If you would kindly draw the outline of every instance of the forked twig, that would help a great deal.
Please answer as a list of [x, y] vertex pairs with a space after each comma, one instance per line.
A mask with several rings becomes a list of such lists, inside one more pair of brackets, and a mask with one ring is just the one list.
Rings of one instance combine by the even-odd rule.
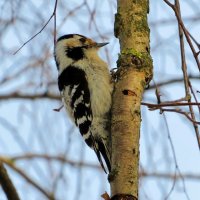
[[32, 40], [38, 35], [42, 32], [49, 23], [54, 16], [54, 45], [56, 41], [56, 11], [58, 0], [55, 0], [55, 4], [53, 12], [49, 19], [47, 21], [41, 29], [29, 39], [25, 42], [23, 43], [21, 47], [16, 50], [13, 54], [15, 55], [16, 54], [27, 44]]

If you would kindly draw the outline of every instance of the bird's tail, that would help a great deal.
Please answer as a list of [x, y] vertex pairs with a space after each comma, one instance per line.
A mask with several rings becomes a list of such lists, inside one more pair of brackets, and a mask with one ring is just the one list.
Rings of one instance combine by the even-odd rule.
[[[92, 145], [90, 145], [92, 146], [88, 145], [93, 148], [102, 167], [105, 172], [105, 173], [109, 173], [111, 170], [111, 160], [110, 141], [110, 129], [109, 122], [106, 115], [106, 117], [105, 118], [101, 117], [93, 117], [91, 129], [90, 128], [92, 139], [93, 137]], [[107, 169], [106, 171], [106, 167], [107, 165]]]
[[[105, 172], [106, 173], [111, 171], [111, 157], [109, 149], [107, 142], [107, 140], [105, 140], [102, 138], [98, 138], [95, 143], [94, 147], [93, 147], [99, 161], [102, 167]], [[105, 165], [106, 163], [107, 169], [106, 171]], [[103, 162], [103, 160], [104, 159], [105, 162]], [[101, 158], [103, 157], [103, 159]]]

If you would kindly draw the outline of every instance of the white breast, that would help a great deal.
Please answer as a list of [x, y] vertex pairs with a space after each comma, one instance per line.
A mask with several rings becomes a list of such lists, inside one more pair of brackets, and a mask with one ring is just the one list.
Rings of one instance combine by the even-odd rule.
[[113, 87], [113, 83], [112, 85], [109, 70], [106, 63], [98, 57], [98, 59], [92, 59], [88, 61], [89, 60], [84, 59], [78, 62], [78, 66], [84, 70], [86, 74], [87, 77], [90, 94], [92, 111], [93, 112], [93, 116], [99, 116], [103, 115], [109, 111], [111, 106], [111, 98]]

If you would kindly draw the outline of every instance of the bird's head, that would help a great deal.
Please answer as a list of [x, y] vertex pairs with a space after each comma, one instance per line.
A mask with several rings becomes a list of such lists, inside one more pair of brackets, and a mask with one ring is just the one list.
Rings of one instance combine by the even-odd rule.
[[91, 55], [95, 54], [96, 57], [97, 52], [100, 47], [104, 46], [109, 43], [98, 43], [89, 38], [86, 37], [82, 35], [76, 34], [67, 34], [69, 35], [64, 35], [58, 38], [55, 49], [55, 55], [56, 63], [58, 68], [63, 67], [58, 65], [69, 65], [76, 62], [81, 60], [85, 58], [87, 58]]
[[97, 43], [91, 39], [86, 37], [82, 35], [76, 34], [67, 34], [69, 35], [64, 35], [58, 38], [57, 43], [58, 45], [58, 43], [64, 46], [65, 47], [70, 49], [71, 48], [97, 48], [97, 49], [109, 43]]

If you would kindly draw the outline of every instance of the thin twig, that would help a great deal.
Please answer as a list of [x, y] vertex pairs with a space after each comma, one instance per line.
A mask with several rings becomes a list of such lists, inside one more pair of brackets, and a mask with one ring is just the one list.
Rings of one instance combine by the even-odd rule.
[[156, 172], [152, 172], [140, 171], [140, 177], [145, 178], [157, 178], [172, 179], [172, 180], [177, 179], [175, 180], [182, 179], [184, 176], [184, 180], [185, 179], [191, 180], [198, 181], [200, 180], [200, 174], [188, 174], [190, 173], [186, 174], [188, 173], [184, 174], [180, 174], [182, 175], [178, 174], [174, 173], [175, 174], [168, 173]]
[[[175, 152], [174, 145], [173, 145], [169, 129], [167, 121], [165, 114], [165, 112], [163, 115], [165, 123], [167, 130], [168, 137], [172, 151], [173, 156], [175, 163], [175, 178], [174, 180], [171, 188], [165, 199], [165, 200], [168, 199], [168, 198], [173, 190], [175, 186], [176, 180], [177, 168], [178, 168]], [[157, 86], [155, 82], [156, 87], [156, 91], [155, 94], [157, 99], [157, 103], [160, 104], [161, 104], [161, 97], [159, 88]], [[160, 113], [163, 113], [163, 110], [161, 106], [160, 111]]]
[[173, 182], [170, 190], [165, 198], [165, 200], [167, 200], [170, 196], [175, 187], [176, 183], [176, 179], [178, 167], [178, 165], [175, 152], [174, 144], [173, 144], [169, 129], [169, 128], [166, 116], [167, 115], [163, 114], [164, 120], [167, 130], [167, 134], [168, 138], [171, 148], [173, 157], [175, 164], [175, 170]]
[[[198, 103], [198, 100], [192, 86], [190, 80], [189, 83], [190, 90], [194, 98], [196, 103]], [[200, 115], [200, 106], [198, 106], [199, 113]]]
[[[187, 67], [185, 55], [185, 51], [183, 35], [183, 29], [178, 20], [179, 37], [180, 41], [181, 59], [183, 75], [184, 79], [185, 91], [186, 100], [187, 98], [188, 102], [189, 104], [191, 101], [191, 97], [189, 84], [189, 80], [187, 71]], [[193, 126], [196, 134], [196, 138], [198, 143], [199, 150], [200, 150], [200, 146], [199, 131], [196, 121], [194, 111], [192, 105], [189, 105], [189, 109], [190, 111], [191, 117], [187, 114], [184, 112], [178, 112], [185, 115], [189, 120], [193, 122]], [[183, 18], [181, 16], [180, 5], [179, 0], [175, 0], [175, 5], [177, 13], [177, 15], [181, 18], [179, 19]], [[187, 33], [189, 33], [188, 30]]]
[[198, 48], [200, 51], [200, 45], [196, 40], [191, 34], [192, 33], [188, 32], [189, 35]]
[[178, 165], [178, 162], [176, 156], [175, 149], [171, 136], [167, 120], [165, 113], [163, 116], [164, 116], [164, 120], [166, 125], [167, 131], [167, 133], [169, 141], [172, 151], [173, 158], [175, 163], [175, 176], [174, 181], [172, 185], [171, 189], [165, 199], [165, 200], [168, 199], [168, 198], [171, 194], [175, 187], [176, 182], [177, 178], [177, 172], [182, 180], [184, 191], [186, 196], [188, 200], [190, 199], [186, 190], [184, 177], [183, 177]]
[[190, 105], [189, 106], [193, 105], [197, 104], [195, 105], [200, 105], [200, 103], [179, 103], [173, 102], [175, 103], [168, 103], [152, 104], [142, 102], [142, 105], [145, 105], [149, 107], [149, 110], [153, 110], [151, 111], [159, 109], [162, 111], [159, 113], [163, 113], [164, 111], [167, 112], [165, 111], [170, 112], [174, 112], [185, 115], [194, 125], [198, 125], [196, 124], [200, 125], [200, 122], [196, 121], [194, 118], [190, 117], [188, 113], [185, 112], [180, 110], [181, 109], [165, 109], [162, 107], [181, 106], [186, 106]]
[[[183, 185], [184, 187], [184, 191], [186, 195], [187, 199], [189, 199], [189, 197], [186, 190], [185, 185], [184, 179], [182, 175], [178, 166], [178, 165], [176, 157], [175, 150], [172, 140], [169, 129], [166, 116], [165, 113], [163, 113], [164, 119], [166, 125], [168, 138], [169, 140], [172, 151], [173, 156], [175, 164], [175, 177], [171, 188], [168, 194], [165, 199], [165, 200], [168, 199], [168, 198], [171, 194], [175, 186], [177, 173], [177, 171], [182, 178]], [[156, 84], [155, 82], [156, 88], [156, 96], [158, 104], [162, 103], [161, 102], [161, 98], [159, 89]], [[161, 114], [163, 111], [163, 110], [161, 107], [160, 110]]]
[[[183, 73], [184, 82], [185, 90], [185, 94], [186, 98], [190, 99], [189, 82], [188, 78], [187, 67], [185, 55], [184, 38], [182, 37], [184, 37], [182, 28], [181, 28], [180, 24], [178, 24], [179, 36], [180, 45], [181, 57], [181, 65]], [[180, 17], [181, 15], [180, 10], [180, 6], [178, 1], [176, 0], [175, 0], [175, 4], [179, 13]]]
[[142, 105], [147, 106], [151, 109], [158, 109], [162, 107], [166, 107], [177, 106], [190, 106], [188, 105], [200, 106], [200, 103], [196, 102], [184, 102], [186, 103], [182, 102], [175, 102], [171, 101], [173, 102], [167, 103], [163, 102], [159, 104], [148, 103], [144, 102], [141, 103]]
[[172, 8], [175, 14], [179, 24], [181, 27], [183, 31], [187, 41], [190, 47], [193, 54], [199, 70], [200, 72], [200, 61], [199, 63], [198, 55], [199, 53], [195, 51], [195, 49], [190, 38], [190, 35], [187, 33], [189, 32], [186, 28], [182, 20], [181, 16], [180, 16], [178, 11], [175, 5], [171, 4], [168, 0], [163, 0], [166, 4]]
[[55, 43], [56, 38], [55, 40], [56, 35], [55, 30], [56, 32], [55, 28], [56, 28], [55, 20], [56, 20], [55, 14], [56, 16], [56, 12], [57, 4], [58, 0], [55, 0], [55, 4], [54, 9], [52, 14], [47, 21], [40, 30], [29, 39], [25, 42], [24, 41], [23, 45], [14, 52], [14, 55], [18, 53], [22, 48], [32, 40], [38, 35], [42, 32], [49, 23], [53, 17], [55, 17], [54, 19], [55, 19], [54, 22], [54, 45]]
[[162, 112], [173, 112], [181, 114], [187, 117], [192, 123], [200, 125], [200, 122], [196, 121], [190, 117], [188, 113], [180, 110], [178, 109], [162, 109]]
[[[171, 84], [183, 82], [183, 78], [181, 77], [173, 79], [172, 79], [160, 82], [157, 83], [157, 87], [159, 87], [159, 88], [163, 86], [165, 86]], [[196, 81], [200, 81], [199, 75], [189, 75], [188, 78], [191, 79], [192, 79]], [[155, 84], [151, 85], [147, 88], [147, 91], [151, 89], [155, 89], [155, 87], [156, 89]]]
[[55, 48], [56, 40], [56, 32], [57, 34], [56, 27], [56, 13], [58, 0], [56, 0], [55, 3], [53, 14], [54, 18], [54, 46]]

